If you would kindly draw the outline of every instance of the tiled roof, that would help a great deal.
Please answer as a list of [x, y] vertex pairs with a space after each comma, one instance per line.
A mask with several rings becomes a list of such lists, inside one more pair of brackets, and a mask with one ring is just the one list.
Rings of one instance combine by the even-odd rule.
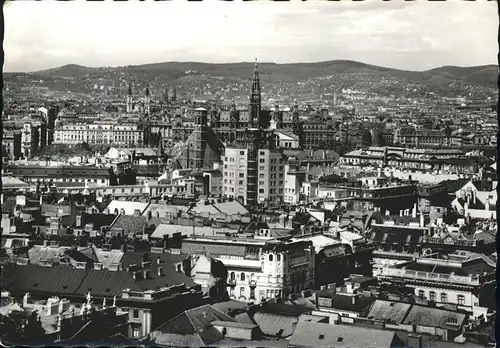
[[[146, 279], [134, 280], [132, 273], [125, 271], [117, 271], [86, 269], [76, 269], [67, 265], [55, 265], [51, 267], [43, 267], [30, 264], [25, 266], [9, 265], [11, 274], [15, 274], [9, 287], [9, 291], [22, 293], [29, 292], [37, 292], [57, 294], [71, 294], [75, 295], [90, 292], [96, 296], [121, 296], [123, 289], [129, 288], [133, 290], [155, 290], [161, 287], [183, 284], [188, 288], [199, 288], [199, 286], [183, 273], [175, 271], [173, 264], [161, 254], [162, 262], [158, 263], [153, 255], [151, 264], [148, 268], [150, 272], [150, 278]], [[157, 267], [162, 267], [163, 275], [159, 276], [157, 272]]]
[[299, 322], [294, 332], [289, 341], [289, 347], [366, 347], [389, 348], [393, 346], [393, 342], [397, 339], [395, 332], [360, 327], [351, 325], [334, 325], [322, 323], [303, 322]]
[[276, 336], [281, 331], [281, 337], [286, 338], [293, 334], [295, 326], [299, 319], [298, 319], [300, 315], [296, 316], [288, 316], [277, 314], [261, 312], [256, 312], [253, 317], [254, 321], [258, 324], [261, 330], [265, 335], [272, 336]]
[[113, 229], [123, 229], [125, 234], [131, 233], [135, 234], [142, 233], [147, 225], [147, 218], [143, 216], [119, 215], [115, 222], [111, 227]]
[[[332, 304], [330, 308], [332, 308], [345, 311], [363, 313], [368, 311], [371, 305], [374, 301], [374, 299], [370, 297], [359, 295], [354, 296], [345, 294], [336, 294], [324, 291], [316, 291], [318, 298], [328, 298], [332, 299]], [[354, 302], [353, 297], [356, 297]]]
[[450, 311], [443, 309], [429, 307], [417, 305], [413, 305], [403, 322], [406, 325], [418, 325], [431, 327], [457, 329], [463, 325], [467, 315], [459, 312]]
[[[152, 336], [155, 338], [155, 342], [159, 343], [163, 342], [172, 344], [172, 337], [176, 342], [191, 343], [196, 343], [196, 346], [206, 346], [218, 341], [224, 337], [211, 323], [215, 321], [236, 322], [236, 320], [223, 312], [210, 305], [204, 305], [186, 311], [180, 314], [173, 319], [159, 327]], [[177, 337], [169, 336], [173, 334]]]
[[[101, 214], [103, 213], [94, 214], [82, 213], [81, 216], [81, 224], [80, 228], [84, 228], [86, 224], [93, 224], [94, 229], [97, 230], [104, 226], [111, 226], [112, 222], [117, 218], [117, 215], [111, 214]], [[72, 227], [76, 227], [74, 222]]]
[[411, 307], [411, 304], [402, 302], [394, 302], [382, 300], [376, 300], [373, 304], [367, 316], [368, 319], [381, 320], [390, 320], [391, 323], [396, 324], [401, 324], [409, 311]]

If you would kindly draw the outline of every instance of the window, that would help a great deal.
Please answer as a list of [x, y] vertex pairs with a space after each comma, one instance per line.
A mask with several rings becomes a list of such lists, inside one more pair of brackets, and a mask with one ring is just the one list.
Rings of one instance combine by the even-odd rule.
[[447, 294], [445, 293], [441, 293], [441, 301], [442, 303], [446, 303], [447, 301]]
[[250, 288], [250, 299], [255, 299], [255, 288]]
[[244, 178], [244, 173], [239, 173], [239, 178]]
[[343, 337], [338, 337], [337, 342], [343, 342]]
[[139, 312], [136, 308], [136, 310], [133, 310], [133, 318], [139, 318]]
[[263, 194], [264, 193], [264, 189], [259, 189], [259, 193]]
[[139, 338], [139, 328], [133, 328], [133, 338]]
[[244, 287], [240, 287], [240, 297], [243, 297], [244, 296], [245, 288]]
[[281, 260], [281, 254], [278, 254], [277, 257], [277, 261], [280, 262]]
[[323, 340], [325, 336], [322, 334], [320, 334], [318, 338], [318, 339]]
[[230, 277], [230, 278], [233, 282], [235, 279], [235, 273], [233, 272], [231, 272]]
[[253, 282], [255, 279], [255, 275], [256, 274], [252, 273], [250, 278]]
[[424, 290], [419, 290], [418, 295], [419, 293], [418, 297], [421, 299], [425, 299], [425, 294]]
[[457, 297], [458, 305], [464, 305], [465, 303], [465, 296], [463, 295], [458, 295]]
[[269, 257], [269, 261], [271, 261], [272, 263], [273, 259], [273, 254], [270, 254]]
[[430, 291], [429, 294], [429, 299], [430, 301], [434, 301], [435, 303], [436, 297], [436, 293], [434, 291]]
[[244, 155], [246, 153], [244, 151], [240, 151], [240, 155]]
[[240, 279], [241, 281], [245, 281], [245, 273], [241, 273]]

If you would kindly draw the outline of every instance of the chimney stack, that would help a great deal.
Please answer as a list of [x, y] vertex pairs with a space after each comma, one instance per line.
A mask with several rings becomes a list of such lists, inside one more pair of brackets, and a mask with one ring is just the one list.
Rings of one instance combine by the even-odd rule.
[[82, 217], [80, 214], [76, 216], [75, 226], [79, 228], [80, 227], [82, 226]]
[[422, 336], [417, 334], [410, 333], [407, 338], [406, 346], [409, 348], [422, 348]]

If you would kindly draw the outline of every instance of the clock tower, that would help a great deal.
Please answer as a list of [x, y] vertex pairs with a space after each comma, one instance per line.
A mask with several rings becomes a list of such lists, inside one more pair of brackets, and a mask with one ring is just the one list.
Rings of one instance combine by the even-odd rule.
[[252, 88], [250, 98], [250, 112], [249, 127], [254, 127], [259, 124], [260, 115], [261, 109], [261, 92], [259, 74], [257, 60], [256, 61], [254, 67], [252, 82]]

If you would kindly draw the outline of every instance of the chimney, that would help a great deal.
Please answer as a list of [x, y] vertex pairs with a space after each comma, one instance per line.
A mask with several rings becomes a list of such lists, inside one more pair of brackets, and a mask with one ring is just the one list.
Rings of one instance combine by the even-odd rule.
[[78, 228], [82, 226], [82, 217], [81, 215], [77, 215], [76, 218], [75, 226]]
[[400, 216], [403, 216], [403, 210], [400, 210]]
[[162, 267], [158, 267], [157, 270], [157, 274], [158, 276], [162, 276], [163, 274], [163, 269]]
[[409, 348], [422, 348], [422, 336], [417, 334], [410, 333], [409, 335], [408, 333], [406, 345]]
[[356, 300], [357, 296], [357, 295], [353, 295], [351, 298], [351, 301], [354, 306], [356, 303], [357, 298]]
[[125, 215], [125, 211], [122, 207], [122, 209], [120, 209], [120, 215]]
[[413, 208], [412, 211], [412, 217], [415, 218], [417, 217], [417, 203], [415, 203]]
[[420, 210], [420, 224], [419, 222], [420, 227], [424, 227], [425, 222], [424, 219], [424, 215], [422, 210]]
[[139, 209], [135, 209], [134, 212], [134, 216], [137, 216], [135, 217], [141, 216], [141, 213]]

